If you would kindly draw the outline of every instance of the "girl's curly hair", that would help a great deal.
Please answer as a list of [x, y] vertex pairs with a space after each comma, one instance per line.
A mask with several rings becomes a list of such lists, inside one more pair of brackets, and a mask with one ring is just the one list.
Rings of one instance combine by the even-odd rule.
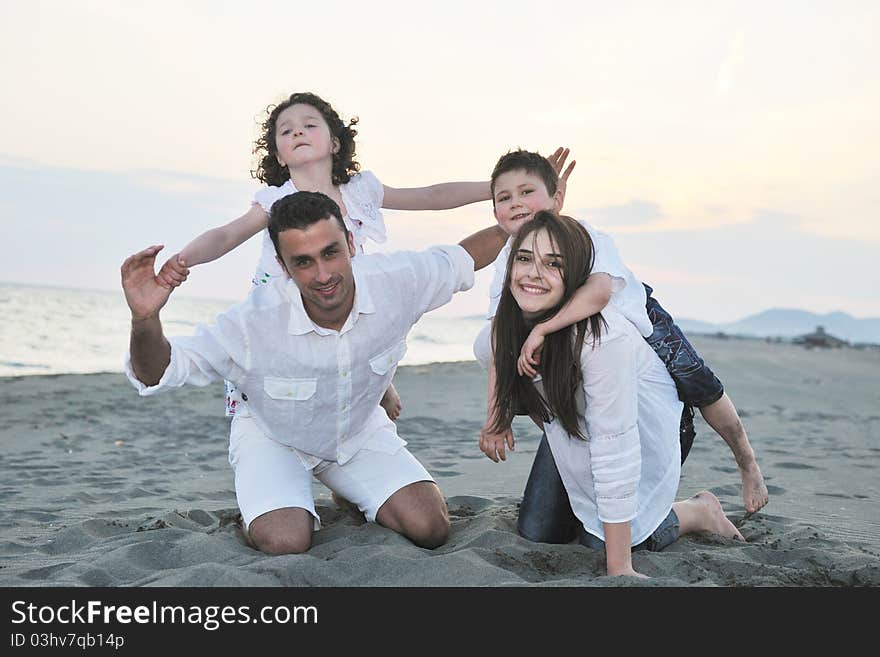
[[352, 127], [358, 123], [358, 117], [351, 118], [347, 126], [330, 104], [315, 94], [307, 92], [292, 93], [288, 99], [276, 105], [271, 105], [266, 108], [267, 117], [261, 125], [262, 133], [255, 143], [253, 152], [258, 158], [257, 169], [251, 172], [252, 177], [272, 186], [282, 186], [290, 177], [287, 167], [280, 164], [277, 159], [276, 134], [276, 122], [281, 112], [295, 104], [305, 104], [313, 107], [320, 112], [328, 126], [332, 137], [339, 141], [339, 151], [333, 155], [332, 182], [335, 186], [346, 183], [361, 169], [359, 163], [355, 161], [355, 138], [357, 131]]

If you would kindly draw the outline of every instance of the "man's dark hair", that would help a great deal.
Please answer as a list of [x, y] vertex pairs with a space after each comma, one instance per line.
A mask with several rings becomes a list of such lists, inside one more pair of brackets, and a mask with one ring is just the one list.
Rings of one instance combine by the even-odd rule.
[[303, 230], [319, 221], [334, 217], [348, 240], [348, 230], [343, 221], [340, 209], [337, 203], [323, 193], [302, 191], [285, 196], [274, 202], [271, 208], [268, 223], [268, 231], [277, 255], [281, 259], [278, 237], [281, 232], [290, 229], [298, 229]]
[[495, 184], [498, 177], [503, 174], [512, 171], [522, 171], [539, 177], [545, 185], [548, 195], [552, 196], [556, 193], [558, 186], [558, 175], [548, 160], [539, 153], [519, 149], [509, 152], [502, 156], [496, 164], [490, 179], [490, 189], [494, 203]]

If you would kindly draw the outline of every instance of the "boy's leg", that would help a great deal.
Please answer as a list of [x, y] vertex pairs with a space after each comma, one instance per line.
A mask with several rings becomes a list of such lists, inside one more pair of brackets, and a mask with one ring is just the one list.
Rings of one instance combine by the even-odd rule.
[[746, 511], [753, 514], [767, 504], [769, 497], [767, 487], [744, 428], [735, 407], [725, 392], [720, 399], [699, 409], [706, 422], [724, 439], [734, 454], [742, 481], [742, 495]]
[[768, 492], [754, 453], [735, 407], [725, 392], [722, 384], [702, 360], [672, 318], [653, 297], [651, 288], [645, 284], [647, 295], [647, 311], [655, 331], [647, 340], [666, 366], [676, 384], [680, 397], [685, 403], [698, 408], [706, 421], [723, 439], [734, 455], [741, 478], [744, 506], [748, 512], [756, 512], [768, 503]]

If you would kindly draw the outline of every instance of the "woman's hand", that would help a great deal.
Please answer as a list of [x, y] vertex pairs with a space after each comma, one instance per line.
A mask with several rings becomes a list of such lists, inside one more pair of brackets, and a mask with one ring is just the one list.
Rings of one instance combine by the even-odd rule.
[[497, 463], [499, 459], [506, 462], [505, 443], [513, 452], [515, 442], [511, 427], [497, 434], [491, 430], [491, 425], [488, 424], [482, 428], [480, 435], [480, 449], [490, 459]]
[[608, 575], [613, 576], [632, 576], [638, 578], [645, 579], [649, 579], [649, 577], [634, 570], [631, 564], [629, 567], [625, 568], [618, 569], [614, 571], [610, 568], [608, 570]]

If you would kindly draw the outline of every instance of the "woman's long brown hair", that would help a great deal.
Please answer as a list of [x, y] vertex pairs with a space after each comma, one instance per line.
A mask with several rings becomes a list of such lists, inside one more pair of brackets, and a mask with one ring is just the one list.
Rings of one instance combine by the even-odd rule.
[[[492, 328], [496, 377], [496, 412], [492, 429], [498, 433], [509, 427], [517, 410], [524, 409], [533, 417], [540, 417], [545, 423], [555, 417], [570, 435], [585, 439], [580, 427], [576, 396], [584, 394], [580, 388], [583, 379], [580, 364], [580, 354], [588, 331], [593, 337], [593, 345], [598, 340], [604, 320], [598, 313], [571, 326], [546, 336], [541, 356], [540, 368], [545, 398], [539, 394], [531, 380], [518, 374], [516, 362], [532, 325], [549, 320], [571, 299], [577, 289], [585, 284], [593, 266], [594, 256], [592, 241], [587, 231], [573, 219], [542, 210], [521, 228], [511, 247], [504, 287]], [[546, 230], [556, 253], [562, 256], [563, 297], [558, 304], [529, 324], [510, 291], [512, 269], [519, 249], [530, 236], [533, 241], [540, 230]]]

